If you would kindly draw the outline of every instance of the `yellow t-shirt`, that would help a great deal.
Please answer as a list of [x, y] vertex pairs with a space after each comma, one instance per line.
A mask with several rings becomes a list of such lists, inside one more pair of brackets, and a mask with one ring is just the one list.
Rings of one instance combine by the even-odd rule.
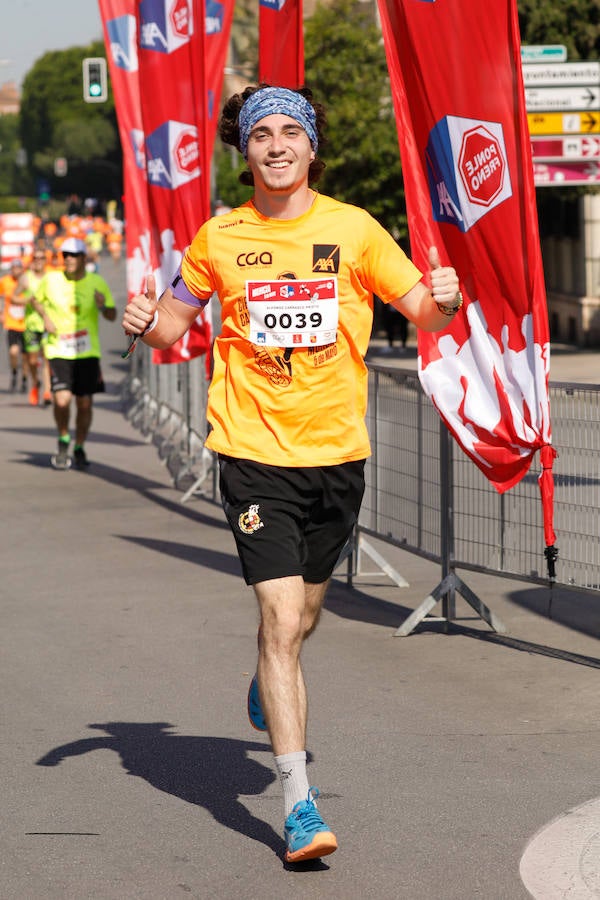
[[61, 358], [69, 359], [100, 358], [101, 352], [98, 328], [99, 312], [94, 295], [96, 290], [103, 294], [106, 307], [111, 308], [115, 306], [114, 300], [107, 284], [102, 277], [94, 273], [87, 273], [80, 279], [74, 280], [68, 279], [62, 271], [48, 271], [41, 280], [35, 294], [36, 299], [43, 307], [55, 326], [57, 332], [48, 334], [45, 354], [48, 359]]
[[[372, 327], [374, 293], [387, 303], [405, 294], [423, 277], [391, 237], [366, 211], [317, 194], [309, 212], [293, 220], [268, 219], [258, 212], [251, 201], [226, 214], [210, 219], [201, 227], [185, 255], [181, 274], [190, 292], [202, 300], [217, 292], [222, 308], [222, 330], [214, 345], [214, 372], [209, 392], [207, 415], [211, 428], [206, 445], [216, 452], [278, 466], [311, 466], [332, 465], [365, 458], [371, 453], [364, 419], [367, 405], [367, 370], [364, 362]], [[335, 286], [337, 297], [337, 326], [328, 342], [310, 346], [275, 346], [252, 331], [246, 295], [246, 281], [301, 281], [311, 279]]]

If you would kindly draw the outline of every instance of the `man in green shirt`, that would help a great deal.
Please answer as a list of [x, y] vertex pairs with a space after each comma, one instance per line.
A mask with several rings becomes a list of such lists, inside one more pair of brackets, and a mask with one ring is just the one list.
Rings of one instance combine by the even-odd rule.
[[52, 271], [44, 274], [31, 305], [42, 315], [47, 336], [46, 355], [50, 366], [54, 416], [58, 431], [58, 452], [50, 460], [56, 469], [67, 469], [71, 467], [69, 425], [71, 401], [75, 398], [76, 409], [74, 459], [75, 467], [82, 469], [89, 465], [84, 446], [92, 421], [93, 394], [104, 390], [100, 364], [101, 353], [98, 328], [100, 314], [110, 322], [116, 319], [116, 307], [108, 285], [98, 274], [86, 272], [86, 244], [77, 238], [68, 238], [61, 247], [65, 271]]

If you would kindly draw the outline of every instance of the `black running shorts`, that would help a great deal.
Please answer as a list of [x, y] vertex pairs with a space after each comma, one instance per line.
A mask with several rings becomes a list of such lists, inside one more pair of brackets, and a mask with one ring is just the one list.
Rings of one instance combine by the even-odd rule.
[[49, 359], [51, 378], [51, 388], [53, 392], [67, 390], [76, 396], [86, 396], [105, 391], [105, 387], [102, 377], [99, 358], [94, 357], [73, 360], [60, 358]]
[[319, 584], [327, 581], [331, 575], [341, 552], [357, 521], [364, 490], [364, 460], [323, 467], [280, 467], [219, 455], [220, 487], [223, 507], [234, 536], [246, 584], [252, 584], [281, 577], [301, 575], [307, 583]]
[[13, 346], [19, 346], [21, 350], [24, 350], [24, 332], [10, 329], [6, 331], [7, 336], [7, 340], [9, 348]]

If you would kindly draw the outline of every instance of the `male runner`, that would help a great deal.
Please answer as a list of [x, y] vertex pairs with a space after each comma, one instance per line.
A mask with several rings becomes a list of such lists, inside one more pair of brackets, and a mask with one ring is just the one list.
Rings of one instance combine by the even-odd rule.
[[92, 421], [93, 395], [104, 390], [100, 364], [101, 351], [98, 330], [99, 314], [109, 321], [114, 321], [116, 317], [115, 303], [107, 283], [98, 274], [86, 272], [86, 244], [77, 238], [67, 238], [60, 247], [64, 262], [64, 271], [57, 270], [46, 272], [30, 304], [42, 317], [47, 334], [46, 355], [50, 366], [54, 416], [58, 431], [58, 451], [50, 458], [54, 468], [63, 470], [71, 467], [69, 426], [71, 402], [74, 396], [76, 409], [74, 459], [75, 467], [85, 469], [89, 464], [84, 446]]
[[185, 254], [179, 271], [157, 305], [154, 276], [148, 278], [147, 293], [133, 298], [125, 308], [123, 327], [153, 347], [165, 348], [180, 338], [214, 291], [222, 306], [222, 330], [214, 345], [214, 372], [209, 392], [207, 447], [218, 453], [223, 506], [235, 538], [245, 580], [254, 587], [260, 614], [257, 682], [252, 682], [249, 709], [259, 726], [264, 715], [284, 792], [286, 861], [295, 862], [330, 854], [338, 843], [314, 802], [319, 792], [308, 785], [305, 748], [307, 701], [300, 660], [301, 645], [316, 627], [329, 578], [357, 519], [364, 487], [363, 466], [370, 451], [366, 427], [367, 371], [364, 361], [372, 326], [373, 294], [392, 304], [421, 329], [436, 331], [446, 327], [462, 304], [455, 269], [441, 266], [435, 247], [431, 251], [431, 290], [391, 236], [365, 211], [318, 194], [312, 188], [324, 167], [317, 155], [325, 117], [308, 88], [250, 87], [226, 101], [220, 123], [221, 139], [239, 149], [249, 164], [243, 179], [254, 186], [254, 196], [246, 204], [203, 224]]

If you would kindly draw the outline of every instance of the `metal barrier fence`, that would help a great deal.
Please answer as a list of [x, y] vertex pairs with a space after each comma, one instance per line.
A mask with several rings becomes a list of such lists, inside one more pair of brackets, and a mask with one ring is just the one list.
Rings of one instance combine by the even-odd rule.
[[[538, 472], [532, 471], [505, 495], [499, 495], [477, 468], [452, 441], [414, 372], [370, 365], [367, 423], [373, 451], [366, 467], [366, 489], [355, 539], [349, 553], [348, 578], [357, 573], [359, 552], [366, 551], [399, 585], [406, 582], [365, 539], [370, 536], [440, 563], [443, 580], [414, 618], [397, 632], [406, 633], [442, 598], [446, 620], [452, 618], [455, 588], [496, 631], [504, 628], [456, 575], [455, 569], [474, 570], [541, 584], [548, 584]], [[559, 454], [554, 464], [555, 491], [554, 518], [559, 553], [555, 583], [584, 590], [600, 591], [600, 386], [553, 382], [550, 387], [553, 441]], [[132, 360], [132, 368], [122, 390], [125, 413], [134, 426], [155, 443], [185, 501], [198, 494], [215, 501], [217, 490], [213, 457], [205, 448], [207, 380], [204, 357], [178, 366], [152, 366], [148, 349], [142, 346]]]
[[183, 502], [195, 495], [201, 495], [216, 500], [216, 484], [213, 454], [204, 447], [207, 429], [206, 414], [208, 381], [205, 356], [198, 357], [185, 364], [152, 365], [150, 348], [140, 344], [131, 358], [130, 370], [121, 387], [121, 400], [126, 419], [155, 445], [177, 488], [184, 491]]
[[[482, 474], [449, 437], [429, 399], [423, 393], [416, 373], [370, 366], [368, 423], [373, 452], [366, 468], [367, 487], [359, 521], [359, 533], [370, 535], [442, 564], [442, 582], [416, 615], [397, 632], [407, 634], [441, 597], [445, 599], [444, 618], [452, 618], [453, 591], [455, 587], [496, 630], [504, 629], [456, 577], [455, 569], [474, 570], [547, 585], [542, 509], [537, 474], [533, 469], [509, 492], [499, 495]], [[559, 455], [554, 464], [555, 493], [554, 520], [559, 551], [555, 583], [586, 590], [600, 590], [600, 386], [553, 382], [550, 387], [553, 441]]]

